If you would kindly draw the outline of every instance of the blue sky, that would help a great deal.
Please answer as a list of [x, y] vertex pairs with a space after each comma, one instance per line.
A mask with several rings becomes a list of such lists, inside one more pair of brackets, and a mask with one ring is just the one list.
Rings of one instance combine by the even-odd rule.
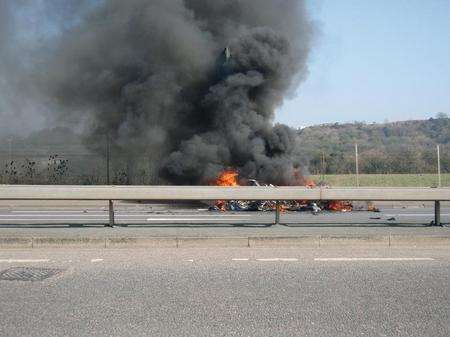
[[307, 0], [310, 10], [319, 30], [315, 47], [310, 60], [310, 76], [298, 89], [296, 97], [286, 101], [277, 114], [277, 121], [296, 127], [323, 123], [360, 121], [377, 122], [427, 118], [435, 116], [438, 111], [450, 114], [450, 0]]

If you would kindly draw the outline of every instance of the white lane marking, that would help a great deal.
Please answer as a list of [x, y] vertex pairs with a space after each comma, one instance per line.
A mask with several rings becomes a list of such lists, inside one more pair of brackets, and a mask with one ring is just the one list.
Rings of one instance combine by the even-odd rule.
[[265, 262], [275, 262], [279, 261], [284, 262], [294, 262], [299, 260], [295, 258], [263, 258], [261, 259], [256, 259], [256, 261]]
[[149, 222], [154, 221], [216, 221], [220, 220], [223, 221], [228, 220], [226, 221], [244, 220], [248, 220], [244, 218], [230, 218], [228, 219], [224, 217], [220, 218], [173, 218], [167, 217], [169, 218], [151, 218], [145, 219]]
[[[165, 214], [166, 216], [175, 217], [203, 217], [207, 218], [222, 217], [251, 217], [254, 215], [242, 214], [213, 214], [209, 215], [193, 214], [192, 215], [186, 214]], [[19, 214], [24, 212], [15, 212], [18, 214], [0, 214], [0, 217], [33, 217], [37, 215], [44, 217], [57, 217], [62, 215], [60, 214], [44, 214], [47, 213], [53, 213], [51, 212], [41, 212], [37, 214], [29, 214], [35, 212], [28, 212], [25, 214]], [[91, 212], [58, 212], [61, 213], [69, 213], [64, 216], [83, 216], [88, 217], [101, 216], [108, 212], [107, 211]], [[116, 211], [115, 216], [124, 217], [146, 217], [153, 216], [157, 217], [162, 215], [152, 215], [147, 212], [143, 212], [139, 214], [122, 214]], [[92, 214], [96, 212], [98, 214]]]
[[185, 262], [194, 262], [194, 260], [192, 259], [187, 259], [189, 260], [185, 260]]
[[11, 213], [100, 213], [107, 212], [107, 210], [96, 209], [94, 210], [12, 210]]
[[314, 261], [345, 261], [395, 261], [434, 261], [434, 259], [432, 258], [315, 258]]
[[296, 258], [280, 258], [279, 261], [286, 262], [295, 262], [299, 260]]
[[0, 259], [0, 263], [41, 263], [50, 262], [50, 260], [48, 259]]
[[[7, 218], [12, 219], [17, 219], [18, 217], [22, 218], [33, 219], [31, 218], [44, 219], [51, 219], [57, 217], [63, 217], [67, 218], [82, 217], [87, 219], [92, 218], [105, 218], [108, 216], [106, 215], [86, 215], [82, 214], [64, 215], [28, 215], [22, 214], [24, 215], [0, 215], [1, 220], [3, 220]], [[140, 217], [144, 217], [146, 216], [142, 216]]]
[[85, 220], [94, 221], [104, 221], [108, 220], [108, 218], [100, 219], [76, 219], [68, 218], [64, 218], [62, 219], [0, 219], [0, 222], [13, 221], [35, 221], [33, 222], [40, 221], [53, 221], [51, 222], [60, 221], [87, 221]]
[[[434, 213], [428, 213], [430, 214], [424, 213], [398, 213], [394, 214], [381, 214], [387, 217], [398, 216], [403, 216], [420, 217], [434, 217]], [[450, 213], [441, 213], [441, 216], [450, 216]]]
[[[229, 218], [238, 217], [251, 217], [254, 215], [236, 214], [222, 214], [200, 215], [195, 214], [191, 215], [179, 215], [165, 214], [162, 216], [174, 217], [172, 218], [182, 217], [209, 218], [222, 218], [231, 217]], [[146, 216], [150, 216], [157, 217], [162, 215], [152, 215], [146, 214]]]
[[104, 259], [93, 259], [92, 258], [91, 263], [96, 263], [104, 261]]
[[[106, 216], [105, 218], [83, 218], [85, 219], [77, 218], [69, 218], [53, 219], [47, 218], [29, 219], [31, 218], [25, 219], [16, 218], [6, 219], [0, 219], [0, 223], [23, 222], [84, 222], [88, 221], [93, 222], [104, 222], [108, 220]], [[170, 218], [156, 219], [148, 219], [142, 218], [140, 219], [131, 220], [129, 219], [122, 219], [122, 221], [128, 221], [156, 222], [160, 221], [169, 222], [192, 221], [204, 222], [213, 221], [217, 222], [222, 221], [232, 222], [238, 220], [248, 220], [243, 218], [227, 219], [195, 219], [191, 218], [183, 219]], [[115, 218], [119, 220], [121, 218]]]
[[265, 258], [263, 259], [256, 259], [257, 261], [264, 262], [274, 262], [280, 260], [277, 258]]
[[249, 261], [249, 258], [233, 258], [232, 261]]

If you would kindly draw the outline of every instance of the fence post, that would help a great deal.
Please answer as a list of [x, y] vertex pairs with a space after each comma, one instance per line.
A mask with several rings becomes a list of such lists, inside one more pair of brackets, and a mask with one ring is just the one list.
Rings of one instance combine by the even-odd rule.
[[356, 182], [356, 187], [359, 187], [360, 184], [359, 179], [359, 156], [358, 145], [359, 144], [355, 143], [355, 164]]
[[276, 202], [275, 220], [275, 224], [278, 225], [280, 224], [280, 202], [278, 199]]
[[106, 136], [106, 184], [109, 185], [110, 185], [110, 140], [109, 131]]
[[112, 200], [109, 200], [109, 224], [104, 227], [114, 227], [115, 223], [114, 212], [114, 205]]
[[435, 215], [434, 226], [441, 226], [441, 222], [440, 205], [440, 201], [435, 201]]
[[437, 145], [437, 160], [438, 182], [438, 187], [442, 187], [441, 175], [441, 171], [440, 154], [440, 147], [441, 146]]

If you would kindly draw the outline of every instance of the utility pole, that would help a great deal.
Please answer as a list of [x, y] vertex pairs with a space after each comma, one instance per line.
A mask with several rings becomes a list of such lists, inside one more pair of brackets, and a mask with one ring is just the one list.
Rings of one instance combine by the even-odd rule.
[[109, 185], [110, 185], [110, 140], [109, 131], [106, 136], [106, 184]]
[[[110, 185], [110, 136], [109, 132], [107, 132], [106, 137], [106, 181], [107, 185]], [[109, 218], [109, 223], [104, 227], [114, 227], [115, 223], [114, 205], [113, 200], [109, 200], [108, 202]]]
[[438, 177], [438, 187], [442, 187], [441, 176], [441, 172], [440, 155], [440, 147], [441, 146], [437, 145], [437, 161]]
[[8, 160], [9, 158], [9, 163], [13, 162], [12, 161], [12, 140], [11, 136], [8, 140], [9, 144], [9, 155]]
[[322, 151], [321, 169], [322, 173], [322, 183], [325, 179], [325, 153], [326, 152]]
[[358, 149], [358, 145], [359, 144], [355, 143], [355, 163], [356, 181], [356, 186], [359, 187], [359, 158]]

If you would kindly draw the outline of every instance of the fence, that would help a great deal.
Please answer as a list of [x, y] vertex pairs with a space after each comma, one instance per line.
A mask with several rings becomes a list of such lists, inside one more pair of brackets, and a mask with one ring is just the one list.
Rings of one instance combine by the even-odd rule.
[[151, 201], [174, 200], [275, 200], [277, 204], [275, 215], [275, 224], [280, 222], [280, 212], [279, 201], [296, 200], [316, 200], [320, 201], [341, 200], [364, 201], [435, 201], [435, 225], [440, 225], [440, 201], [450, 201], [450, 188], [355, 188], [351, 189], [337, 188], [274, 187], [227, 187], [205, 186], [32, 186], [0, 185], [0, 200], [109, 200], [109, 225], [114, 227], [114, 215], [113, 200], [147, 200]]
[[[63, 146], [56, 144], [44, 146], [21, 142], [9, 142], [0, 147], [0, 184], [44, 184], [59, 185], [63, 184], [88, 185], [112, 184], [117, 185], [158, 185], [167, 184], [158, 173], [158, 165], [163, 159], [162, 154], [152, 152], [132, 156], [110, 150], [110, 178], [108, 182], [106, 151], [102, 154], [88, 152], [83, 146]], [[374, 186], [381, 187], [426, 187], [437, 186], [450, 187], [450, 145], [440, 145], [440, 164], [439, 166], [436, 145], [430, 145], [422, 154], [412, 149], [403, 151], [388, 148], [387, 153], [381, 152], [374, 147], [359, 146], [357, 157], [354, 149], [349, 149], [341, 156], [330, 150], [317, 149], [316, 153], [304, 153], [306, 170], [315, 182], [338, 187]], [[439, 179], [438, 166], [442, 171]]]

